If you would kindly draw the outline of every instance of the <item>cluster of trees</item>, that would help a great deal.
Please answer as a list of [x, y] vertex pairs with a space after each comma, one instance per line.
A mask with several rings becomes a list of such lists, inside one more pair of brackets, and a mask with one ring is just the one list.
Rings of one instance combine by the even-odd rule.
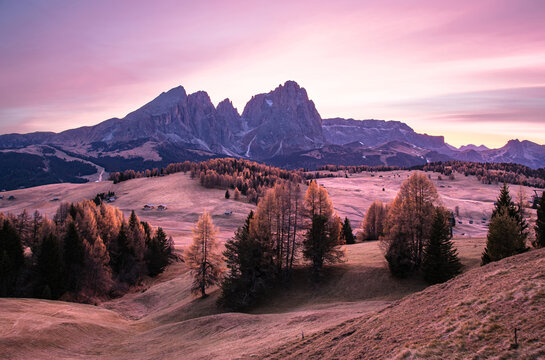
[[97, 206], [93, 200], [70, 203], [61, 203], [53, 219], [49, 219], [36, 211], [31, 218], [26, 211], [17, 216], [0, 214], [0, 296], [35, 297], [50, 299], [61, 299], [82, 302], [90, 302], [97, 298], [118, 296], [126, 292], [130, 287], [139, 283], [145, 275], [154, 276], [162, 272], [169, 262], [172, 255], [172, 241], [160, 227], [155, 232], [147, 223], [140, 221], [133, 211], [127, 220], [119, 209], [102, 203]]
[[524, 209], [523, 204], [515, 204], [510, 195], [508, 186], [504, 183], [501, 189], [492, 214], [488, 230], [486, 247], [482, 255], [482, 265], [527, 251], [526, 241], [529, 235], [528, 224], [524, 216]]
[[336, 172], [340, 171], [350, 173], [373, 172], [384, 172], [397, 170], [401, 170], [403, 168], [396, 166], [391, 166], [381, 165], [377, 166], [361, 165], [356, 166], [334, 165], [326, 165], [318, 168], [317, 170], [322, 171]]
[[264, 194], [265, 190], [273, 186], [280, 181], [287, 181], [295, 183], [302, 183], [305, 178], [301, 171], [290, 170], [286, 170], [275, 167], [257, 163], [249, 160], [230, 158], [218, 158], [197, 163], [188, 161], [181, 163], [170, 164], [165, 168], [142, 171], [127, 170], [123, 172], [118, 172], [110, 174], [110, 179], [115, 183], [135, 178], [159, 176], [162, 176], [180, 172], [190, 172], [192, 178], [198, 178], [201, 185], [208, 188], [237, 189], [243, 195], [247, 196], [250, 202], [257, 203], [259, 197]]
[[431, 283], [446, 281], [461, 272], [461, 265], [451, 239], [450, 212], [439, 204], [439, 196], [435, 187], [428, 177], [421, 173], [416, 172], [403, 183], [396, 197], [391, 205], [385, 206], [379, 202], [373, 203], [365, 218], [363, 225], [363, 236], [370, 238], [380, 238], [382, 247], [391, 272], [394, 276], [404, 277], [416, 271], [422, 271], [425, 279]]
[[511, 163], [479, 163], [463, 161], [447, 161], [445, 162], [432, 162], [419, 168], [425, 171], [432, 171], [441, 173], [448, 176], [454, 172], [464, 174], [465, 176], [472, 175], [476, 176], [483, 184], [494, 184], [503, 183], [518, 184], [535, 187], [545, 188], [545, 169], [541, 168], [535, 170], [523, 165]]
[[326, 190], [315, 182], [311, 182], [304, 196], [299, 185], [291, 182], [281, 182], [266, 191], [255, 212], [249, 214], [244, 225], [237, 230], [233, 238], [227, 241], [223, 256], [227, 270], [223, 277], [221, 263], [215, 242], [215, 229], [210, 216], [206, 212], [200, 217], [194, 229], [194, 241], [186, 257], [187, 261], [193, 272], [195, 280], [193, 287], [194, 292], [206, 297], [206, 288], [213, 284], [220, 284], [221, 288], [220, 304], [231, 309], [242, 309], [251, 306], [263, 296], [267, 289], [279, 282], [288, 282], [292, 273], [295, 261], [301, 255], [310, 264], [313, 281], [320, 281], [324, 264], [341, 262], [344, 252], [338, 247], [342, 244], [341, 221], [335, 212]]

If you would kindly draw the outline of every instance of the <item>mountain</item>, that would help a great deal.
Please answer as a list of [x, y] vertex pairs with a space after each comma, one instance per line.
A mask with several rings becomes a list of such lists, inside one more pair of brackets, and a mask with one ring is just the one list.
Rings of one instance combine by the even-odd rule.
[[247, 130], [242, 133], [241, 141], [245, 149], [244, 155], [256, 159], [265, 159], [280, 155], [286, 155], [297, 151], [314, 149], [322, 147], [324, 143], [322, 128], [322, 120], [314, 104], [308, 97], [306, 90], [293, 81], [287, 81], [284, 85], [280, 85], [274, 90], [266, 94], [259, 94], [252, 97], [245, 107], [242, 116], [243, 125]]
[[398, 121], [344, 119], [340, 118], [322, 119], [306, 90], [293, 81], [288, 81], [269, 92], [255, 95], [247, 102], [241, 115], [228, 98], [215, 107], [207, 93], [201, 90], [188, 95], [183, 87], [179, 86], [161, 94], [148, 103], [121, 119], [113, 118], [95, 125], [68, 130], [60, 133], [46, 132], [0, 135], [0, 185], [0, 189], [67, 181], [71, 182], [100, 180], [109, 172], [130, 169], [138, 170], [164, 166], [169, 163], [190, 160], [195, 161], [228, 156], [248, 158], [288, 168], [312, 168], [328, 164], [351, 165], [382, 165], [413, 166], [441, 160], [458, 160], [484, 162], [515, 162], [535, 168], [545, 166], [545, 146], [526, 141], [513, 140], [500, 149], [488, 149], [483, 146], [468, 145], [457, 149], [444, 142], [444, 137], [417, 133], [406, 124]]
[[460, 146], [458, 150], [460, 151], [471, 150], [478, 151], [482, 151], [489, 150], [489, 148], [484, 145], [477, 146], [472, 144], [467, 144], [469, 145], [464, 145]]

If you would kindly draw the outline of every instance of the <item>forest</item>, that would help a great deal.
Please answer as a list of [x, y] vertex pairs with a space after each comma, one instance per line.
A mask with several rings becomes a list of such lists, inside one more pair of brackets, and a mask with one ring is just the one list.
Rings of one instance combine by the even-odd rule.
[[154, 230], [148, 223], [140, 221], [133, 211], [127, 220], [120, 210], [103, 203], [97, 206], [93, 200], [74, 203], [62, 203], [51, 220], [37, 211], [30, 215], [25, 211], [18, 215], [0, 213], [0, 296], [9, 297], [32, 297], [81, 302], [93, 302], [97, 299], [111, 298], [120, 296], [139, 284], [145, 276], [155, 276], [163, 271], [173, 257], [173, 242], [161, 228]]

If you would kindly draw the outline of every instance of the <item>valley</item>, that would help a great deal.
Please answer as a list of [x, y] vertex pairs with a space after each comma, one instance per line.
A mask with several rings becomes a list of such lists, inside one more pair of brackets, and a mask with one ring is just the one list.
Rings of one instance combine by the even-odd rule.
[[[509, 306], [488, 310], [489, 319], [511, 316], [514, 306], [527, 297], [534, 309], [540, 300], [542, 273], [545, 269], [540, 250], [480, 268], [480, 257], [485, 244], [486, 226], [478, 220], [489, 217], [500, 185], [483, 185], [471, 176], [457, 175], [454, 180], [437, 180], [437, 173], [429, 173], [447, 208], [459, 207], [460, 215], [455, 230], [455, 241], [465, 274], [446, 284], [430, 287], [419, 277], [400, 279], [392, 277], [377, 240], [345, 246], [346, 262], [326, 267], [327, 280], [315, 286], [309, 279], [308, 268], [296, 266], [291, 284], [284, 289], [276, 289], [248, 313], [224, 312], [215, 305], [219, 290], [213, 287], [204, 300], [190, 294], [192, 278], [186, 263], [175, 263], [155, 279], [147, 279], [141, 288], [120, 298], [101, 302], [97, 306], [33, 299], [0, 299], [0, 352], [12, 359], [40, 358], [53, 356], [57, 358], [136, 359], [157, 358], [211, 359], [304, 357], [319, 358], [341, 354], [350, 358], [352, 353], [343, 338], [375, 336], [373, 321], [391, 316], [401, 317], [408, 305], [418, 301], [422, 312], [437, 311], [439, 301], [456, 289], [465, 288], [463, 294], [449, 300], [450, 309], [457, 309], [458, 303], [495, 285], [495, 279], [507, 276], [507, 269], [525, 274], [521, 281], [533, 278], [531, 288], [522, 282], [511, 301], [506, 289], [497, 290], [483, 301], [493, 301], [497, 296], [509, 302]], [[225, 200], [225, 190], [204, 188], [187, 174], [178, 173], [167, 176], [135, 179], [115, 184], [108, 181], [82, 184], [55, 184], [3, 193], [0, 211], [17, 213], [25, 209], [31, 213], [36, 208], [51, 218], [60, 202], [94, 198], [97, 193], [113, 191], [119, 198], [114, 202], [127, 216], [133, 208], [141, 219], [162, 227], [174, 238], [177, 250], [183, 251], [191, 241], [191, 227], [203, 210], [208, 210], [220, 231], [218, 236], [221, 243], [227, 240], [255, 206], [244, 201]], [[390, 172], [352, 174], [348, 177], [321, 178], [317, 180], [328, 190], [338, 215], [351, 219], [355, 231], [372, 200], [391, 201], [409, 174], [408, 170]], [[387, 350], [389, 354], [437, 354], [446, 349], [434, 344], [424, 353], [421, 343], [412, 343], [409, 335], [398, 348]], [[468, 333], [465, 317], [460, 312], [460, 318], [440, 314], [434, 315], [451, 325], [459, 335]], [[167, 204], [167, 210], [142, 210], [143, 204]], [[529, 345], [534, 352], [524, 349], [524, 354], [539, 354], [538, 342]], [[372, 349], [356, 347], [357, 351], [370, 351], [370, 358], [382, 357]], [[536, 273], [529, 274], [524, 261], [532, 262]], [[479, 284], [468, 281], [470, 277], [484, 277]], [[383, 341], [389, 341], [390, 330], [383, 330]], [[421, 301], [422, 297], [438, 299], [433, 302]], [[358, 341], [358, 347], [370, 340]], [[227, 208], [232, 215], [224, 215]], [[507, 340], [497, 337], [502, 344]], [[478, 344], [478, 338], [469, 342]]]

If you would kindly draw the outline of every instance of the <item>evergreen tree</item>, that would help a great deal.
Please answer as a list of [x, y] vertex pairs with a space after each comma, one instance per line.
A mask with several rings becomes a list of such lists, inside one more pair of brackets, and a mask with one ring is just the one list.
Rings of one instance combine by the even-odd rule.
[[225, 245], [226, 249], [223, 253], [228, 271], [221, 283], [221, 293], [218, 303], [230, 309], [239, 310], [245, 309], [251, 306], [262, 297], [273, 276], [274, 268], [272, 265], [270, 256], [271, 252], [267, 245], [269, 241], [264, 241], [250, 232], [250, 223], [253, 217], [253, 211], [251, 211], [246, 220], [245, 224], [237, 229], [233, 238], [227, 241]]
[[433, 222], [431, 230], [430, 238], [424, 249], [422, 267], [425, 279], [428, 283], [433, 284], [444, 282], [460, 273], [461, 269], [461, 264], [458, 258], [457, 252], [451, 240], [451, 230], [448, 217], [449, 215], [447, 209], [436, 208]]
[[312, 261], [312, 272], [313, 280], [317, 282], [320, 278], [322, 268], [325, 263], [331, 263], [340, 262], [344, 254], [338, 247], [340, 244], [340, 222], [336, 219], [329, 219], [323, 215], [315, 214], [312, 219], [311, 226], [307, 233], [306, 237], [303, 242], [303, 254], [306, 259]]
[[495, 261], [520, 253], [525, 246], [524, 241], [520, 234], [520, 229], [519, 224], [515, 218], [509, 215], [509, 208], [505, 208], [497, 212], [495, 216], [491, 219], [487, 236], [487, 240], [486, 247], [482, 256], [482, 266], [492, 261]]
[[[493, 210], [489, 227], [489, 236], [492, 228], [494, 234], [491, 238], [492, 243], [492, 247], [495, 247], [493, 242], [497, 240], [503, 244], [504, 240], [513, 244], [508, 245], [506, 249], [502, 250], [495, 254], [489, 254], [490, 249], [488, 244], [490, 236], [487, 237], [487, 245], [482, 255], [482, 265], [486, 264], [491, 261], [496, 261], [504, 257], [510, 256], [517, 253], [521, 253], [527, 250], [526, 241], [528, 234], [527, 230], [528, 225], [522, 214], [522, 209], [516, 206], [510, 195], [508, 186], [505, 182], [501, 189]], [[493, 222], [494, 219], [500, 215], [510, 217], [516, 223], [516, 227], [519, 234], [510, 240], [499, 237], [493, 226], [499, 226], [503, 228], [509, 228], [510, 225], [504, 221]], [[518, 246], [514, 253], [511, 253], [510, 246]]]
[[16, 283], [24, 265], [24, 255], [21, 240], [15, 229], [8, 220], [4, 220], [1, 228], [0, 229], [0, 296], [16, 296]]
[[538, 205], [537, 212], [537, 218], [535, 228], [536, 239], [535, 240], [535, 247], [540, 248], [545, 248], [545, 192], [543, 192]]
[[197, 294], [200, 292], [202, 298], [206, 297], [206, 289], [211, 286], [219, 284], [221, 273], [221, 258], [217, 249], [216, 237], [217, 231], [208, 212], [205, 211], [199, 218], [193, 230], [193, 242], [186, 254], [187, 263], [191, 269], [194, 276], [194, 281], [191, 289], [192, 293]]
[[512, 199], [509, 192], [509, 188], [505, 182], [502, 187], [491, 216], [492, 218], [496, 216], [499, 212], [506, 209], [509, 216], [515, 219], [518, 225], [520, 235], [525, 241], [528, 236], [528, 230], [527, 232], [528, 224], [523, 215], [523, 211], [522, 204], [516, 205]]
[[325, 263], [332, 263], [341, 262], [344, 255], [343, 251], [339, 248], [341, 237], [340, 233], [341, 229], [341, 224], [340, 219], [336, 215], [331, 201], [325, 188], [320, 186], [314, 181], [310, 183], [305, 196], [305, 205], [309, 224], [303, 244], [303, 256], [308, 260], [312, 262], [312, 275], [314, 281], [319, 281], [322, 268]]
[[130, 243], [127, 229], [125, 224], [123, 224], [120, 229], [119, 233], [115, 242], [115, 246], [110, 253], [110, 264], [112, 269], [117, 275], [119, 281], [131, 285], [135, 283], [139, 277], [138, 276], [136, 266], [136, 260], [134, 251]]
[[64, 273], [61, 247], [58, 239], [54, 234], [49, 234], [43, 239], [37, 259], [36, 268], [36, 272], [38, 280], [36, 291], [37, 296], [43, 296], [44, 292], [50, 294], [50, 299], [58, 299], [64, 292]]
[[171, 254], [171, 246], [167, 237], [165, 233], [160, 226], [157, 230], [156, 234], [151, 240], [148, 247], [146, 257], [146, 262], [148, 270], [148, 274], [153, 277], [163, 272], [166, 267], [169, 263]]
[[354, 244], [355, 242], [354, 236], [353, 233], [349, 219], [346, 216], [342, 226], [341, 236], [342, 234], [342, 241], [346, 244]]
[[85, 253], [85, 248], [83, 242], [80, 237], [77, 230], [76, 225], [72, 220], [68, 225], [66, 233], [64, 237], [64, 257], [63, 255], [65, 266], [64, 265], [65, 272], [66, 290], [71, 291], [78, 291], [81, 286], [82, 273], [84, 269]]
[[226, 190], [225, 195], [225, 199], [229, 199], [230, 197], [230, 195], [229, 190]]

